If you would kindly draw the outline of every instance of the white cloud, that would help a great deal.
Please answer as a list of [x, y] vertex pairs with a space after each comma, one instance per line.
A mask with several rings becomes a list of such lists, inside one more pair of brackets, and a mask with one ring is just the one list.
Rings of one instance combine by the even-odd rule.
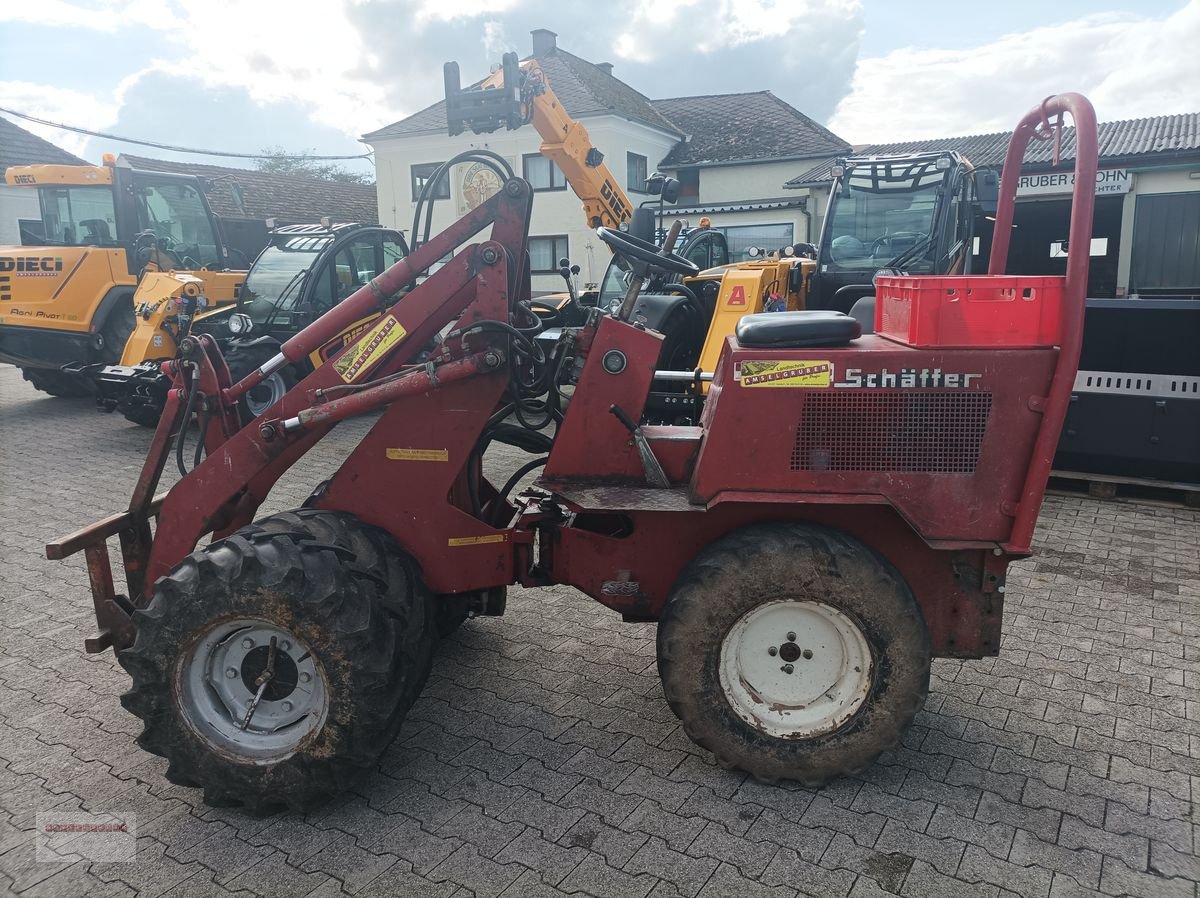
[[[110, 127], [116, 120], [120, 104], [114, 100], [106, 101], [84, 92], [19, 81], [0, 81], [0, 106], [14, 109], [50, 121], [62, 122], [94, 130]], [[77, 155], [85, 156], [89, 139], [87, 136], [18, 119], [13, 123]]]
[[1073, 22], [1007, 35], [983, 46], [966, 49], [903, 49], [858, 62], [850, 93], [842, 100], [829, 124], [832, 130], [855, 144], [1011, 130], [1023, 114], [1047, 95], [1068, 91], [1082, 92], [1094, 103], [1100, 121], [1106, 121], [1200, 110], [1200, 0], [1192, 0], [1166, 19], [1152, 19], [1129, 13], [1091, 15]]
[[[90, 86], [84, 75], [89, 60], [79, 58], [56, 84], [76, 88], [63, 97], [51, 86], [28, 92], [12, 107], [31, 111], [30, 98], [52, 118], [94, 128], [114, 125], [177, 132], [177, 127], [155, 127], [125, 104], [165, 80], [180, 86], [183, 78], [225, 98], [223, 91], [237, 90], [265, 109], [293, 105], [308, 118], [268, 142], [284, 144], [300, 139], [306, 125], [321, 125], [355, 138], [436, 101], [442, 95], [442, 62], [457, 58], [467, 80], [487, 72], [506, 48], [528, 53], [530, 28], [549, 27], [560, 32], [559, 45], [587, 59], [617, 61], [618, 76], [651, 97], [768, 88], [818, 118], [828, 115], [848, 86], [862, 26], [862, 0], [683, 0], [653, 5], [637, 0], [610, 0], [599, 15], [594, 0], [322, 0], [321, 5], [291, 0], [97, 0], [42, 0], [35, 4], [5, 3], [0, 20], [105, 32], [95, 45], [108, 61], [128, 59], [128, 74], [115, 88]], [[222, 148], [241, 136], [209, 131], [179, 142]], [[88, 146], [84, 137], [61, 137], [59, 144], [77, 148]], [[157, 132], [128, 135], [156, 140]]]
[[39, 0], [35, 3], [12, 0], [0, 6], [0, 23], [11, 22], [47, 27], [65, 27], [112, 33], [129, 28], [132, 23], [158, 29], [173, 27], [179, 23], [167, 0], [106, 0], [98, 4], [83, 5], [60, 0]]

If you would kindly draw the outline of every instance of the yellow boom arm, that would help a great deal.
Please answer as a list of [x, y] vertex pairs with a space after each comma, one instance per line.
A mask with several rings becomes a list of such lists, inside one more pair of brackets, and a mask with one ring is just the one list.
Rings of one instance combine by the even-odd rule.
[[[459, 91], [447, 81], [447, 107], [459, 113], [456, 130], [455, 116], [450, 114], [452, 134], [460, 133], [464, 125], [477, 133], [494, 130], [503, 122], [510, 130], [531, 122], [542, 138], [540, 153], [555, 163], [582, 202], [589, 227], [617, 228], [632, 217], [633, 204], [604, 160], [603, 154], [593, 146], [586, 128], [570, 116], [551, 88], [542, 70], [534, 59], [519, 64], [520, 87], [506, 84], [505, 72], [513, 73], [516, 66], [510, 63], [491, 75], [476, 88]], [[519, 115], [496, 116], [496, 107], [490, 104], [486, 113], [479, 104], [473, 104], [474, 113], [456, 103], [464, 97], [468, 99], [505, 101], [510, 98], [515, 108], [519, 105]], [[457, 81], [457, 66], [453, 78]]]

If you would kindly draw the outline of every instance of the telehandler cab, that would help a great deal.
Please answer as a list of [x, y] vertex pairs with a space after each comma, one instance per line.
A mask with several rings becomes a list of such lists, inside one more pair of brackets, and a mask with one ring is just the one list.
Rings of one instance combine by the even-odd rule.
[[[125, 346], [135, 324], [134, 294], [147, 272], [188, 271], [192, 280], [201, 282], [209, 303], [232, 303], [245, 271], [228, 271], [232, 253], [223, 244], [218, 218], [210, 211], [200, 179], [193, 176], [134, 170], [106, 155], [103, 165], [26, 165], [6, 169], [6, 184], [38, 192], [41, 220], [22, 230], [22, 246], [0, 246], [0, 361], [18, 365], [33, 387], [56, 396], [83, 396], [92, 393], [90, 381], [64, 365], [133, 363], [174, 353], [172, 348], [144, 347], [158, 353], [130, 360]], [[153, 285], [139, 306], [161, 293], [162, 285]], [[168, 331], [155, 331], [160, 342], [171, 338]]]
[[[812, 785], [860, 769], [898, 742], [926, 698], [932, 656], [974, 658], [998, 653], [1007, 564], [1031, 554], [1031, 540], [1079, 356], [1097, 150], [1095, 115], [1086, 98], [1068, 93], [1044, 101], [1022, 119], [1008, 147], [989, 276], [881, 278], [876, 333], [863, 337], [854, 318], [822, 311], [747, 315], [721, 349], [702, 418], [696, 426], [639, 425], [663, 336], [629, 321], [630, 308], [594, 313], [573, 336], [580, 374], [571, 404], [558, 421], [554, 382], [530, 333], [527, 246], [533, 190], [494, 160], [503, 189], [291, 338], [259, 369], [236, 384], [212, 338], [185, 339], [181, 359], [164, 364], [174, 383], [128, 509], [47, 546], [48, 558], [86, 553], [100, 633], [86, 643], [90, 652], [112, 647], [133, 681], [122, 703], [144, 722], [139, 745], [166, 758], [171, 782], [202, 787], [208, 802], [304, 810], [327, 800], [373, 768], [426, 679], [437, 635], [465, 614], [502, 614], [507, 585], [570, 584], [632, 621], [658, 621], [658, 665], [666, 697], [689, 736], [721, 760], [768, 782], [789, 777]], [[1020, 162], [1030, 138], [1052, 138], [1068, 112], [1076, 125], [1075, 183], [1066, 278], [1003, 276]], [[343, 420], [366, 412], [381, 416], [301, 509], [253, 520], [278, 478]], [[382, 306], [383, 317], [244, 427], [236, 406], [246, 392]], [[202, 422], [197, 464], [164, 496], [153, 494], [174, 443], [182, 465], [186, 421], [196, 409]], [[493, 440], [506, 440], [537, 455], [500, 485], [483, 475], [482, 455]], [[129, 595], [115, 593], [106, 542], [119, 535]], [[396, 300], [416, 276], [490, 226], [490, 233]], [[517, 492], [521, 475], [541, 467], [535, 486]], [[542, 413], [557, 423], [553, 430], [527, 418]]]

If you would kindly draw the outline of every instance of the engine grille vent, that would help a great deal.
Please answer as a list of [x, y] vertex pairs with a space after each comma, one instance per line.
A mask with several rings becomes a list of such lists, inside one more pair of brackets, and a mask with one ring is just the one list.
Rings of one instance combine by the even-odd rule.
[[791, 471], [853, 471], [876, 472], [975, 473], [990, 413], [993, 395], [988, 391], [876, 390], [813, 392], [807, 393], [790, 460]]

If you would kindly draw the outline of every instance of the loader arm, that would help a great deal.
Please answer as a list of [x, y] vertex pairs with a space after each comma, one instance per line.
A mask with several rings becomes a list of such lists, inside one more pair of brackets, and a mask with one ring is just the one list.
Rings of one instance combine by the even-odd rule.
[[633, 202], [619, 185], [619, 181], [605, 162], [603, 154], [593, 144], [585, 126], [571, 117], [553, 90], [537, 61], [532, 59], [519, 63], [515, 54], [505, 54], [502, 67], [474, 88], [461, 89], [457, 63], [446, 63], [445, 70], [449, 133], [454, 136], [469, 128], [474, 133], [489, 133], [503, 126], [512, 131], [530, 122], [542, 138], [540, 153], [556, 164], [582, 203], [588, 227], [618, 228], [632, 217]]

